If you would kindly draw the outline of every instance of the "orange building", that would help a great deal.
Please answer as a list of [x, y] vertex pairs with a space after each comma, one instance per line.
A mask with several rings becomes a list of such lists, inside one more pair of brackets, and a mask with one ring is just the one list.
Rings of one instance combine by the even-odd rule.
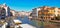
[[42, 19], [41, 18], [41, 17], [45, 20], [51, 20], [55, 15], [55, 9], [56, 8], [52, 7], [53, 8], [45, 6], [43, 7], [42, 8], [42, 9], [38, 11], [38, 18]]

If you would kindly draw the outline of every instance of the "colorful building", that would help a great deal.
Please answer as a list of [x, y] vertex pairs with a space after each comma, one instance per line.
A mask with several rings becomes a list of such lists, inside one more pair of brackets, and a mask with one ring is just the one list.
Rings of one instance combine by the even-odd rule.
[[39, 19], [43, 18], [45, 20], [54, 20], [55, 18], [53, 17], [60, 15], [60, 9], [55, 7], [52, 7], [44, 6], [40, 8], [42, 9], [38, 11], [38, 18], [41, 18]]

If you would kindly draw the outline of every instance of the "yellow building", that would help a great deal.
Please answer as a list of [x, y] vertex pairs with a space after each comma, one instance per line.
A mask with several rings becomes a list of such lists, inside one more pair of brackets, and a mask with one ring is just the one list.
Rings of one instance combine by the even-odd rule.
[[42, 8], [42, 9], [38, 11], [38, 18], [41, 18], [39, 19], [43, 18], [45, 20], [52, 20], [50, 19], [54, 18], [56, 12], [55, 11], [55, 7], [51, 7], [53, 8], [45, 6], [43, 7]]

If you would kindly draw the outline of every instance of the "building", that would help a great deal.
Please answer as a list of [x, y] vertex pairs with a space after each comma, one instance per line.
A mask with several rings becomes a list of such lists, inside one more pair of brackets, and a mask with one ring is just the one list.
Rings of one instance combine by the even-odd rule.
[[32, 14], [31, 12], [32, 19], [37, 19], [38, 17], [38, 11], [41, 9], [39, 8], [36, 8], [32, 9]]
[[60, 8], [58, 8], [58, 14], [60, 17]]
[[41, 18], [39, 19], [43, 18], [45, 20], [54, 20], [55, 18], [53, 17], [60, 15], [60, 9], [55, 7], [52, 7], [44, 6], [40, 8], [42, 9], [38, 11], [38, 18]]
[[55, 11], [54, 13], [54, 8], [51, 8], [47, 6], [44, 6], [40, 9], [42, 10], [39, 10], [38, 14], [39, 16], [37, 17], [41, 19], [42, 18], [45, 20], [51, 20], [51, 19], [54, 15]]
[[16, 11], [14, 10], [10, 10], [10, 16], [16, 16]]
[[6, 17], [10, 16], [10, 8], [4, 3], [5, 4], [0, 4], [0, 20], [1, 18], [4, 19]]
[[19, 14], [17, 15], [22, 16], [29, 16], [31, 12], [28, 12], [22, 11], [17, 13]]

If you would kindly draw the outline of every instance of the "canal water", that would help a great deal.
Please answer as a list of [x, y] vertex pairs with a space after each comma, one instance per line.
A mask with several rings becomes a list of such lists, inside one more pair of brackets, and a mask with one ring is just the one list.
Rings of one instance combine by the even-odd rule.
[[33, 26], [37, 27], [37, 25], [36, 21], [29, 20], [28, 16], [26, 16], [23, 18], [22, 19], [19, 15], [17, 18], [18, 19], [21, 21], [22, 21], [23, 24], [29, 24]]
[[29, 20], [27, 16], [26, 16], [23, 18], [22, 19], [20, 16], [16, 18], [19, 19], [21, 21], [22, 21], [23, 24], [27, 24], [25, 23], [29, 24], [32, 22], [30, 21]]
[[[17, 18], [17, 19], [21, 20], [23, 24], [29, 24], [38, 28], [41, 28], [42, 26], [42, 23], [39, 21], [33, 20], [29, 20], [28, 16], [26, 16], [23, 18], [22, 19], [19, 15]], [[43, 22], [44, 26], [42, 27], [46, 28], [60, 28], [60, 24], [56, 23], [47, 22]]]

